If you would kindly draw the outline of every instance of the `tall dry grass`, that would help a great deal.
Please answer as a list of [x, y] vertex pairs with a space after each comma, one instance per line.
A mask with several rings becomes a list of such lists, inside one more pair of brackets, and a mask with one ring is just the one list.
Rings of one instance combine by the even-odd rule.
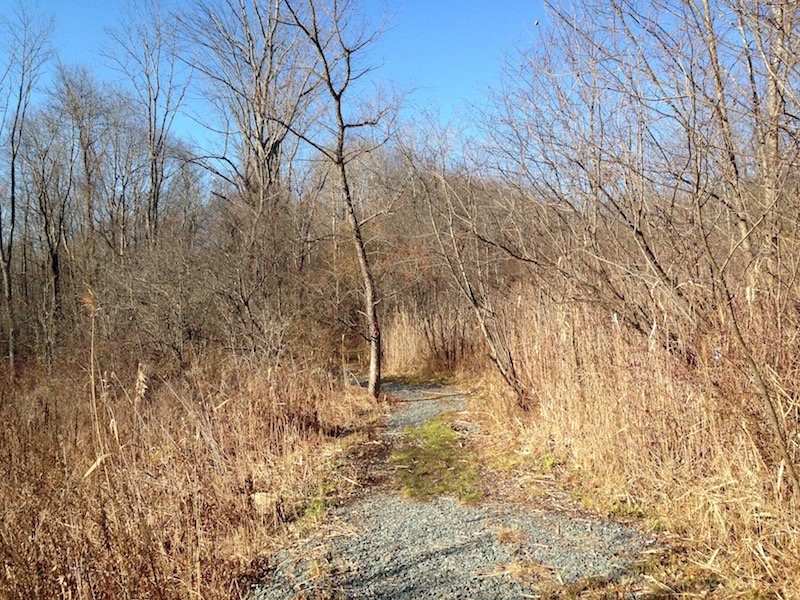
[[424, 333], [417, 320], [407, 311], [396, 310], [388, 316], [386, 325], [384, 325], [383, 346], [383, 365], [386, 373], [395, 374], [403, 374], [424, 371], [427, 365], [426, 356], [426, 342]]
[[[532, 296], [520, 303], [514, 346], [522, 378], [535, 390], [535, 407], [529, 412], [520, 411], [515, 400], [496, 383], [482, 401], [497, 430], [514, 433], [526, 452], [554, 457], [589, 492], [587, 496], [607, 510], [645, 514], [653, 526], [665, 528], [689, 541], [697, 554], [694, 559], [700, 570], [729, 580], [730, 591], [762, 589], [795, 599], [800, 596], [800, 511], [764, 418], [758, 394], [733, 344], [720, 337], [691, 340], [702, 351], [682, 357], [651, 340], [625, 330], [613, 317], [594, 308], [552, 304]], [[796, 392], [786, 392], [780, 400], [784, 427], [797, 453], [800, 425]], [[793, 382], [782, 382], [791, 391]]]
[[0, 598], [236, 598], [248, 589], [249, 576], [257, 574], [260, 560], [280, 538], [282, 524], [295, 518], [316, 488], [329, 460], [331, 436], [373, 405], [368, 395], [340, 389], [327, 375], [294, 369], [275, 369], [232, 357], [215, 357], [195, 366], [183, 378], [166, 382], [142, 369], [125, 374], [96, 369], [96, 395], [93, 402], [87, 367], [66, 369], [47, 380], [36, 367], [0, 389]]
[[427, 376], [452, 375], [455, 371], [474, 368], [480, 343], [468, 311], [456, 301], [444, 295], [427, 310], [419, 308], [413, 311], [397, 308], [388, 315], [384, 327], [383, 364], [387, 374], [413, 374]]

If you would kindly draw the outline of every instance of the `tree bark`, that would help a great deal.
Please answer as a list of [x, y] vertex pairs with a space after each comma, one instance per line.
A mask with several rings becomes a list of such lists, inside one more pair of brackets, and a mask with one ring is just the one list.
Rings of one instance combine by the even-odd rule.
[[13, 304], [13, 290], [10, 270], [3, 261], [2, 269], [3, 281], [4, 304], [7, 322], [7, 326], [6, 331], [8, 339], [7, 344], [10, 374], [13, 378], [15, 372], [16, 362], [16, 341], [17, 337], [16, 322], [16, 317]]
[[365, 312], [369, 330], [368, 337], [370, 348], [370, 364], [368, 390], [371, 395], [378, 397], [381, 387], [381, 366], [382, 352], [379, 321], [377, 314], [377, 293], [371, 268], [363, 239], [359, 222], [356, 215], [346, 172], [346, 166], [343, 161], [338, 161], [337, 165], [347, 211], [347, 216], [350, 227], [363, 281], [365, 298]]

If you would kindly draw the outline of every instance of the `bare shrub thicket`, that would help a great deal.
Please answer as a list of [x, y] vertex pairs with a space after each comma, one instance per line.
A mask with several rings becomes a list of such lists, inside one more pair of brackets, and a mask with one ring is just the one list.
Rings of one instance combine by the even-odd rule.
[[[531, 215], [503, 215], [498, 219], [495, 206], [502, 211], [505, 207], [503, 194], [496, 181], [477, 164], [470, 164], [465, 157], [458, 161], [453, 159], [452, 134], [444, 128], [438, 135], [427, 137], [427, 141], [404, 148], [404, 153], [412, 178], [411, 197], [425, 213], [431, 246], [438, 257], [439, 272], [444, 273], [467, 306], [481, 333], [490, 358], [505, 381], [517, 394], [520, 405], [526, 406], [531, 398], [526, 383], [521, 379], [510, 343], [510, 322], [499, 301], [508, 295], [521, 271], [528, 277], [531, 273], [526, 264], [487, 237], [486, 230], [505, 235], [503, 224], [524, 227]], [[517, 230], [516, 235], [528, 240], [528, 232]], [[431, 122], [429, 128], [436, 131]]]
[[407, 256], [419, 249], [411, 247], [397, 253], [392, 258], [395, 289], [402, 291], [402, 296], [391, 303], [386, 315], [387, 323], [386, 327], [385, 360], [387, 371], [397, 374], [415, 373], [433, 375], [453, 374], [470, 366], [476, 353], [481, 347], [469, 306], [452, 286], [446, 274], [436, 264], [434, 257], [419, 256], [415, 257]]
[[416, 372], [434, 375], [451, 374], [472, 364], [475, 353], [481, 352], [472, 311], [445, 268], [446, 262], [436, 240], [435, 230], [431, 228], [427, 201], [421, 192], [418, 172], [408, 157], [410, 150], [399, 145], [371, 158], [367, 185], [377, 190], [379, 195], [392, 200], [390, 218], [383, 218], [370, 225], [368, 231], [377, 248], [379, 284], [385, 291], [382, 303], [386, 321], [385, 357], [387, 370], [396, 374]]
[[[774, 18], [752, 12], [746, 4], [670, 3], [633, 4], [622, 2], [604, 19], [590, 19], [590, 12], [553, 8], [554, 30], [540, 50], [522, 54], [513, 77], [518, 83], [498, 99], [496, 155], [505, 157], [498, 165], [520, 191], [510, 198], [534, 208], [544, 217], [535, 225], [537, 247], [506, 242], [515, 231], [491, 232], [490, 241], [530, 262], [540, 246], [548, 248], [544, 268], [567, 277], [582, 298], [596, 301], [640, 331], [694, 363], [702, 351], [721, 353], [723, 341], [731, 340], [761, 396], [762, 410], [772, 440], [792, 479], [796, 479], [787, 443], [795, 431], [785, 432], [776, 420], [775, 390], [766, 385], [768, 366], [779, 371], [789, 367], [796, 311], [796, 270], [792, 256], [795, 206], [793, 176], [797, 141], [791, 133], [791, 101], [797, 62], [780, 49], [792, 39], [794, 18], [776, 4]], [[762, 314], [761, 327], [773, 322], [781, 331], [753, 330], [754, 336], [777, 334], [763, 361], [752, 360], [764, 345], [741, 333], [749, 314], [744, 307], [756, 305]], [[703, 349], [698, 342], [704, 336], [711, 347]]]

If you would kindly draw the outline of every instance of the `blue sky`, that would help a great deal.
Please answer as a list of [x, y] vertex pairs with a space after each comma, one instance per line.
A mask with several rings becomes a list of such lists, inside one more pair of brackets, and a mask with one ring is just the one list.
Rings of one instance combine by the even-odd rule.
[[396, 11], [379, 49], [383, 56], [385, 75], [401, 84], [415, 87], [417, 100], [430, 98], [434, 104], [440, 105], [445, 117], [465, 102], [479, 102], [488, 85], [495, 83], [500, 74], [504, 55], [516, 42], [530, 42], [535, 21], [543, 18], [543, 10], [539, 0], [499, 0], [495, 1], [457, 0], [406, 0], [389, 4], [389, 11]]
[[[432, 109], [439, 108], [444, 119], [450, 117], [460, 107], [470, 103], [480, 103], [484, 91], [499, 78], [504, 53], [517, 42], [529, 43], [535, 33], [534, 22], [544, 18], [540, 0], [497, 0], [493, 2], [472, 0], [366, 0], [367, 10], [379, 20], [385, 8], [391, 17], [388, 30], [373, 51], [372, 62], [383, 65], [378, 72], [381, 78], [393, 81], [403, 88], [415, 88], [413, 100]], [[118, 25], [123, 2], [119, 0], [38, 0], [39, 9], [54, 14], [57, 28], [56, 42], [62, 59], [67, 63], [86, 62], [103, 74], [103, 59], [97, 55], [105, 38], [104, 27]], [[6, 12], [12, 8], [12, 0], [0, 0], [0, 12]]]

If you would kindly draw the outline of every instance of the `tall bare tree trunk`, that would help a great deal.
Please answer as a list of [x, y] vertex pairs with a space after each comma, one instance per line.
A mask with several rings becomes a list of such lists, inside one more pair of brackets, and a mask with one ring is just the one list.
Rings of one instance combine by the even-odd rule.
[[[8, 69], [0, 78], [0, 85], [7, 76], [11, 79], [9, 102], [11, 121], [8, 133], [10, 179], [7, 215], [5, 210], [0, 211], [0, 263], [2, 263], [3, 293], [7, 319], [8, 355], [12, 378], [14, 374], [16, 359], [17, 326], [13, 302], [13, 250], [17, 208], [17, 171], [23, 134], [32, 93], [45, 63], [50, 57], [49, 45], [53, 27], [52, 19], [43, 18], [19, 1], [15, 21], [4, 22], [2, 34], [8, 35], [8, 44], [14, 45], [15, 51]], [[5, 113], [0, 118], [0, 138], [5, 132]]]
[[361, 229], [362, 224], [357, 214], [347, 174], [347, 164], [354, 154], [364, 153], [370, 150], [355, 151], [347, 155], [345, 151], [347, 131], [375, 127], [384, 117], [388, 109], [379, 110], [377, 114], [357, 120], [345, 119], [343, 108], [343, 97], [352, 82], [358, 80], [369, 72], [369, 68], [354, 68], [353, 54], [359, 55], [377, 36], [380, 31], [353, 31], [350, 23], [355, 9], [353, 3], [348, 0], [334, 0], [326, 5], [314, 0], [307, 0], [301, 7], [301, 2], [286, 2], [286, 7], [295, 24], [310, 44], [318, 60], [318, 72], [321, 84], [330, 97], [336, 122], [336, 147], [331, 149], [312, 143], [335, 167], [339, 177], [354, 245], [358, 259], [364, 287], [364, 311], [369, 329], [367, 337], [370, 347], [369, 393], [376, 397], [380, 394], [381, 384], [381, 335], [377, 313], [377, 291]]
[[377, 313], [377, 293], [371, 268], [362, 235], [360, 225], [356, 215], [346, 171], [346, 166], [343, 160], [337, 163], [339, 175], [347, 211], [347, 217], [351, 228], [354, 246], [357, 254], [364, 287], [364, 295], [365, 312], [369, 331], [368, 336], [370, 348], [370, 360], [369, 381], [368, 385], [369, 393], [375, 397], [379, 396], [381, 385], [381, 364], [382, 352], [379, 323]]
[[6, 333], [8, 338], [7, 345], [10, 372], [12, 377], [14, 376], [16, 363], [16, 342], [17, 338], [16, 319], [13, 303], [13, 292], [10, 269], [4, 259], [2, 266], [4, 306], [7, 322]]

